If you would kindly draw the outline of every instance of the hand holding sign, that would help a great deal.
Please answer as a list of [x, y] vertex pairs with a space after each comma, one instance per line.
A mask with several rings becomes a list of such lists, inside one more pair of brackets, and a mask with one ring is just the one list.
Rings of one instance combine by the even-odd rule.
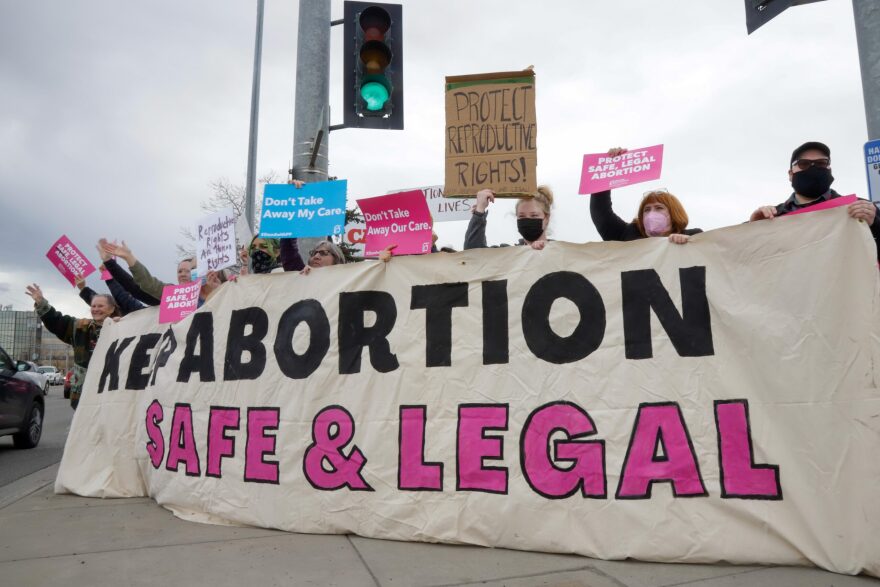
[[580, 188], [579, 194], [592, 194], [637, 183], [654, 180], [660, 178], [663, 156], [663, 144], [630, 151], [622, 148], [615, 148], [606, 153], [590, 154], [584, 155]]

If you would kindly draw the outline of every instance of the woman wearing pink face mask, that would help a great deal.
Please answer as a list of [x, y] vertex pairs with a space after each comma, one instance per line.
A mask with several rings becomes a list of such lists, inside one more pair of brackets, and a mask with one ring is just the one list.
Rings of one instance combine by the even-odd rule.
[[[639, 206], [639, 210], [635, 219], [628, 223], [617, 215], [612, 209], [611, 194], [610, 190], [593, 194], [590, 200], [591, 217], [596, 228], [604, 241], [627, 241], [656, 236], [669, 238], [670, 242], [681, 244], [688, 242], [690, 236], [702, 232], [700, 228], [687, 229], [689, 219], [679, 199], [664, 189], [646, 192]], [[610, 149], [608, 155], [612, 157], [625, 153], [627, 149]]]

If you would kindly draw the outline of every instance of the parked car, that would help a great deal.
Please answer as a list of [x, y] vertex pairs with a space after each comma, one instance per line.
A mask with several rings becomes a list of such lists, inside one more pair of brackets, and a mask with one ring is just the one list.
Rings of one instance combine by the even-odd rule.
[[46, 365], [48, 366], [39, 366], [37, 370], [46, 375], [49, 383], [49, 385], [58, 385], [62, 383], [62, 376], [60, 371], [56, 367]]
[[45, 409], [44, 399], [42, 389], [35, 384], [33, 378], [25, 373], [31, 369], [25, 361], [13, 361], [0, 346], [0, 436], [12, 435], [15, 448], [33, 448], [38, 445], [42, 431]]
[[63, 381], [63, 395], [64, 399], [69, 399], [71, 392], [71, 380], [73, 375], [73, 371], [69, 370], [66, 374]]
[[49, 382], [47, 376], [41, 372], [36, 364], [30, 361], [18, 361], [16, 364], [20, 366], [19, 371], [20, 372], [27, 377], [31, 378], [38, 387], [43, 391], [44, 395], [48, 394]]

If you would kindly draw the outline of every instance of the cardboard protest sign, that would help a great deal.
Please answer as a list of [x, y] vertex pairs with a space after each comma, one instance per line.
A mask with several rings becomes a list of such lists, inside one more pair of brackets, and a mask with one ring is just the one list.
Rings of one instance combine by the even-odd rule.
[[630, 150], [623, 154], [613, 157], [608, 156], [607, 153], [589, 154], [584, 155], [581, 180], [579, 194], [592, 194], [629, 185], [658, 179], [661, 174], [663, 155], [663, 144], [639, 149]]
[[75, 285], [77, 276], [85, 277], [95, 271], [95, 267], [91, 263], [79, 249], [74, 245], [66, 235], [62, 235], [51, 247], [47, 253], [46, 256], [61, 274], [73, 285]]
[[406, 255], [430, 253], [433, 238], [432, 225], [429, 211], [421, 190], [410, 191], [364, 199], [357, 201], [366, 223], [365, 257], [376, 257], [384, 248], [395, 244], [394, 254]]
[[443, 191], [443, 186], [439, 185], [414, 188], [403, 190], [395, 190], [388, 193], [398, 193], [408, 191], [420, 190], [423, 194], [427, 202], [432, 219], [434, 223], [452, 221], [469, 220], [472, 214], [471, 211], [476, 202], [475, 198], [445, 198]]
[[535, 73], [530, 70], [447, 77], [445, 97], [446, 121], [445, 150], [446, 155], [444, 192], [447, 197], [472, 197], [483, 188], [493, 189], [499, 197], [520, 197], [533, 194], [537, 189], [536, 171], [537, 159], [535, 95]]
[[194, 232], [196, 239], [197, 265], [202, 275], [210, 271], [216, 271], [235, 265], [237, 261], [235, 229], [236, 218], [232, 208], [228, 208], [211, 214], [203, 218], [196, 224]]
[[297, 188], [292, 184], [266, 184], [264, 190], [259, 236], [267, 238], [320, 237], [342, 234], [345, 221], [347, 180], [331, 181], [305, 184], [302, 188]]
[[201, 286], [201, 280], [191, 282], [182, 285], [174, 284], [166, 285], [163, 289], [160, 302], [159, 319], [159, 323], [162, 324], [178, 322], [196, 310], [198, 306], [199, 297]]
[[749, 564], [814, 564], [839, 573], [880, 575], [880, 458], [880, 278], [871, 231], [852, 223], [844, 208], [780, 222], [754, 222], [711, 231], [685, 246], [671, 246], [662, 238], [623, 243], [550, 243], [538, 254], [525, 246], [393, 259], [389, 264], [355, 263], [314, 270], [306, 279], [294, 274], [244, 278], [224, 286], [204, 306], [171, 328], [158, 324], [154, 307], [104, 325], [89, 367], [56, 480], [55, 491], [105, 497], [148, 496], [188, 520], [237, 524], [309, 533], [352, 533], [382, 539], [461, 543], [618, 559]]
[[849, 205], [856, 202], [858, 199], [856, 195], [849, 195], [847, 196], [843, 196], [822, 202], [809, 206], [795, 210], [784, 215], [785, 217], [800, 214], [830, 209]]

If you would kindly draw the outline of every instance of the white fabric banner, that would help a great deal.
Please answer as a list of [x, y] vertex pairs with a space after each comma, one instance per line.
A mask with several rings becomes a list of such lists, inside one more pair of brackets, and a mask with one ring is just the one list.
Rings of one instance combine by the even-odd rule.
[[880, 292], [875, 249], [868, 230], [838, 209], [721, 229], [698, 235], [682, 247], [657, 238], [627, 243], [549, 244], [543, 252], [516, 246], [323, 268], [309, 274], [254, 275], [226, 285], [197, 312], [170, 327], [158, 324], [156, 309], [139, 311], [104, 329], [93, 357], [56, 483], [56, 491], [103, 497], [149, 496], [181, 517], [199, 521], [253, 525], [307, 533], [350, 533], [387, 539], [452, 542], [651, 561], [813, 564], [836, 572], [880, 574], [880, 394]]

